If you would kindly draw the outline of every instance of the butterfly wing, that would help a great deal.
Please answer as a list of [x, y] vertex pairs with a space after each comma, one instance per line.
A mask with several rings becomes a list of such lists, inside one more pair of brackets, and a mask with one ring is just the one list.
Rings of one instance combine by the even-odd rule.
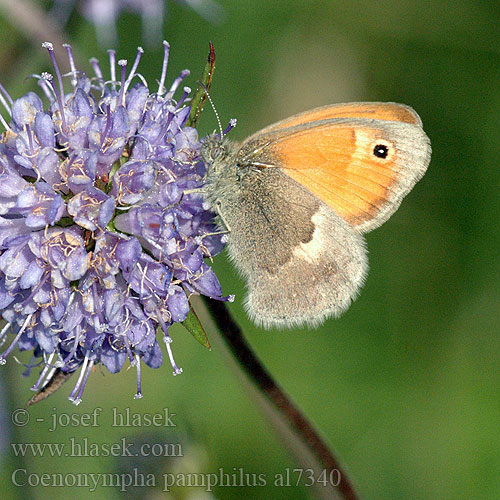
[[[307, 324], [316, 326], [329, 316], [338, 316], [348, 307], [362, 285], [367, 269], [367, 260], [363, 236], [308, 190], [283, 173], [280, 169], [263, 169], [247, 168], [239, 183], [227, 185], [218, 191], [221, 215], [230, 229], [228, 248], [231, 259], [247, 281], [248, 291], [245, 303], [248, 314], [257, 324], [267, 327], [289, 327]], [[228, 182], [228, 176], [223, 175], [222, 182]]]
[[[354, 105], [344, 105], [322, 108], [301, 114], [274, 125], [251, 137], [243, 143], [239, 153], [243, 164], [279, 168], [287, 175], [309, 190], [352, 226], [362, 232], [369, 231], [383, 223], [398, 207], [404, 197], [424, 174], [430, 160], [430, 143], [415, 112], [406, 106], [392, 104], [364, 103]], [[310, 118], [332, 116], [342, 116], [311, 121]], [[350, 117], [350, 113], [357, 113], [363, 117]]]
[[[288, 210], [291, 221], [288, 227], [289, 231], [295, 231], [295, 235], [287, 240], [285, 244], [280, 240], [283, 233], [281, 229], [267, 224], [267, 237], [272, 247], [264, 258], [260, 259], [246, 255], [244, 261], [234, 259], [246, 276], [248, 284], [248, 293], [245, 300], [245, 306], [249, 315], [257, 324], [267, 327], [291, 327], [307, 325], [317, 326], [330, 316], [337, 317], [345, 311], [358, 294], [366, 276], [368, 265], [363, 236], [350, 228], [346, 223], [323, 203], [316, 205], [308, 204], [302, 209], [289, 203], [283, 202], [282, 207]], [[307, 226], [312, 225], [313, 231], [308, 239], [301, 238], [304, 228], [303, 223]], [[284, 249], [289, 253], [289, 259], [279, 261], [276, 256], [283, 253]], [[314, 206], [315, 210], [311, 218], [311, 210]]]
[[404, 122], [422, 126], [422, 123], [417, 113], [410, 107], [406, 105], [396, 103], [370, 102], [355, 102], [351, 103], [343, 103], [324, 106], [296, 114], [268, 126], [247, 138], [247, 142], [253, 141], [258, 136], [272, 131], [322, 120], [337, 118], [363, 118], [383, 120]]

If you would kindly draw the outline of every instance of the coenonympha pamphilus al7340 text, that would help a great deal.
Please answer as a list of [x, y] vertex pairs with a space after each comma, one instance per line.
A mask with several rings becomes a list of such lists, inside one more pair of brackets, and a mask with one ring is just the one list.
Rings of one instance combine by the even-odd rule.
[[264, 128], [238, 145], [219, 135], [210, 136], [202, 147], [202, 155], [207, 165], [207, 198], [219, 215], [219, 226], [228, 232], [228, 248], [231, 259], [247, 281], [248, 293], [245, 304], [250, 317], [258, 324], [267, 327], [292, 327], [306, 324], [317, 325], [330, 316], [338, 316], [347, 308], [362, 286], [368, 267], [363, 233], [370, 231], [385, 222], [398, 207], [404, 197], [424, 174], [430, 160], [431, 148], [419, 117], [409, 106], [392, 103], [350, 103], [326, 106], [299, 114]]

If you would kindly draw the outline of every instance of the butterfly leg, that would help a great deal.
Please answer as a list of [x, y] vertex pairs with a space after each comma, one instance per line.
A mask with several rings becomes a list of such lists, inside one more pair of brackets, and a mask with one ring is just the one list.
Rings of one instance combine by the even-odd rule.
[[192, 194], [205, 194], [208, 192], [203, 188], [192, 188], [194, 189], [190, 189], [184, 190], [183, 195]]
[[222, 213], [221, 208], [221, 201], [217, 200], [215, 204], [215, 208], [218, 215], [222, 224], [222, 225], [227, 229], [220, 232], [221, 233], [230, 233], [231, 229], [228, 223], [225, 219]]
[[186, 191], [185, 189], [181, 195], [180, 199], [176, 202], [166, 207], [166, 209], [170, 209], [179, 206], [183, 200], [184, 196], [190, 194], [206, 194], [206, 191], [202, 188], [195, 188], [187, 190]]

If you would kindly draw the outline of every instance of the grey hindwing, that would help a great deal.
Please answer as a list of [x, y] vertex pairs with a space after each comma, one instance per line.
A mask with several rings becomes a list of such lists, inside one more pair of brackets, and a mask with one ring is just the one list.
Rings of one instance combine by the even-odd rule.
[[266, 327], [287, 327], [307, 324], [316, 325], [329, 316], [337, 316], [347, 308], [363, 283], [367, 267], [367, 261], [363, 238], [329, 208], [298, 183], [275, 168], [258, 168], [247, 166], [239, 175], [238, 182], [227, 189], [218, 189], [221, 214], [231, 230], [228, 245], [230, 256], [239, 270], [248, 280], [247, 312], [255, 322]]

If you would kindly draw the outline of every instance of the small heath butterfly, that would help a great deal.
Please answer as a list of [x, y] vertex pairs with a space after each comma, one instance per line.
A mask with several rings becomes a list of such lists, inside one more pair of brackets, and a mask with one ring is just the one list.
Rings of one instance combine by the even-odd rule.
[[264, 128], [237, 145], [218, 135], [210, 136], [203, 144], [201, 154], [207, 166], [207, 199], [217, 212], [220, 229], [228, 231], [228, 248], [231, 259], [247, 281], [248, 289], [245, 305], [249, 315], [259, 326], [271, 327], [317, 326], [328, 317], [340, 315], [357, 295], [364, 281], [368, 266], [363, 234], [379, 226], [395, 212], [404, 197], [424, 174], [430, 160], [431, 148], [419, 117], [411, 107], [393, 103], [349, 103], [325, 106], [299, 114]]

